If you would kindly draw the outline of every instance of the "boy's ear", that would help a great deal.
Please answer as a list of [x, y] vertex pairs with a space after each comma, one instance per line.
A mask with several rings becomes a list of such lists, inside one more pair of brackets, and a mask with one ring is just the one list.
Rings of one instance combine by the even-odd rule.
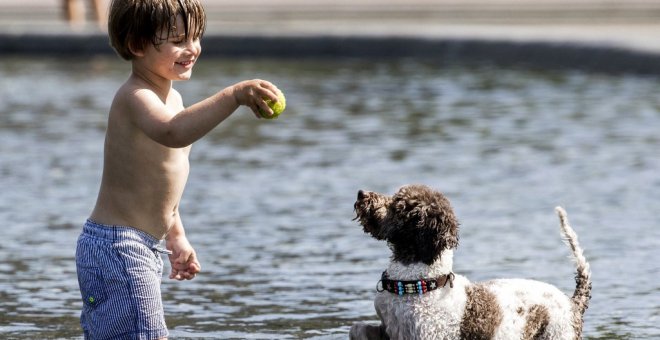
[[129, 40], [128, 47], [128, 48], [132, 55], [133, 55], [136, 57], [143, 57], [144, 55], [144, 50], [141, 48], [136, 47], [133, 42]]

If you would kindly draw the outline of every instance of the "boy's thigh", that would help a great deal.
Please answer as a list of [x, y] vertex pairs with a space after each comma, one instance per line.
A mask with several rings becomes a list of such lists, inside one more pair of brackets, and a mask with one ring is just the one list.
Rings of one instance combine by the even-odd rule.
[[93, 251], [95, 260], [87, 263], [83, 260], [84, 256], [78, 256], [77, 262], [79, 283], [84, 304], [81, 320], [81, 324], [86, 334], [93, 338], [115, 338], [125, 336], [134, 338], [142, 336], [151, 338], [167, 336], [167, 329], [165, 324], [160, 287], [163, 263], [159, 255], [145, 245], [135, 242], [120, 242], [102, 250], [97, 248]]

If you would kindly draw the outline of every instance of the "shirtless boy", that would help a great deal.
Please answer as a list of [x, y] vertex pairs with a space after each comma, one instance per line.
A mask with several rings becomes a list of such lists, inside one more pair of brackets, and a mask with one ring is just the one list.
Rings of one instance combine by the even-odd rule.
[[[189, 155], [191, 144], [202, 137], [243, 105], [249, 107], [258, 119], [260, 109], [273, 114], [264, 99], [277, 100], [278, 88], [265, 80], [251, 80], [237, 83], [194, 105], [184, 108], [181, 96], [172, 87], [172, 81], [189, 79], [194, 65], [201, 53], [200, 39], [205, 29], [206, 18], [200, 0], [112, 0], [108, 25], [111, 44], [120, 56], [132, 64], [132, 74], [116, 93], [109, 114], [105, 143], [103, 174], [97, 202], [78, 240], [76, 259], [79, 285], [84, 304], [80, 321], [86, 339], [159, 339], [168, 337], [159, 287], [164, 263], [159, 254], [168, 252], [172, 270], [169, 277], [178, 280], [192, 280], [201, 268], [195, 252], [186, 237], [179, 211], [179, 204], [189, 173]], [[159, 244], [165, 239], [165, 249]]]

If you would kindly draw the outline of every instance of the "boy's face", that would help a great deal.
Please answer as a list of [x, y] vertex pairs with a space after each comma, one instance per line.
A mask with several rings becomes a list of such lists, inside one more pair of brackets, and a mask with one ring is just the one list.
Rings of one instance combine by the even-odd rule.
[[141, 59], [140, 61], [153, 72], [159, 76], [171, 80], [187, 80], [191, 77], [194, 64], [201, 53], [201, 46], [199, 38], [190, 37], [186, 40], [185, 35], [183, 18], [179, 14], [176, 19], [176, 23], [169, 34], [164, 30], [160, 32], [161, 39], [162, 43], [157, 46], [149, 44], [137, 59]]

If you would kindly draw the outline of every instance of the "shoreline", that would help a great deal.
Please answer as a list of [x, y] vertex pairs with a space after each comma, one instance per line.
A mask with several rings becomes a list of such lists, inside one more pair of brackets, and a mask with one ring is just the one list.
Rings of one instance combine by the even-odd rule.
[[[548, 69], [573, 69], [593, 72], [638, 74], [643, 75], [660, 75], [660, 54], [650, 50], [641, 50], [599, 43], [532, 40], [518, 41], [504, 38], [498, 39], [406, 36], [362, 35], [300, 35], [278, 36], [256, 35], [223, 35], [214, 34], [203, 37], [204, 57], [219, 58], [323, 59], [360, 58], [383, 60], [414, 58], [450, 63], [483, 63], [504, 66], [518, 66]], [[21, 34], [0, 34], [0, 58], [12, 56], [85, 58], [95, 56], [114, 56], [115, 53], [109, 45], [107, 36], [101, 33], [93, 34], [65, 34], [25, 33]]]
[[[660, 75], [660, 67], [656, 61], [660, 56], [660, 1], [636, 0], [617, 2], [606, 0], [465, 0], [328, 0], [254, 0], [244, 4], [229, 0], [204, 0], [207, 17], [207, 29], [202, 42], [205, 56], [224, 58], [360, 58], [377, 59], [420, 58], [451, 62], [490, 63], [497, 65], [520, 65], [544, 68], [565, 68], [595, 71]], [[86, 9], [86, 21], [75, 23], [65, 22], [60, 0], [3, 0], [0, 6], [0, 58], [8, 56], [49, 57], [86, 57], [98, 55], [114, 55], [103, 27], [93, 21], [89, 5]]]

